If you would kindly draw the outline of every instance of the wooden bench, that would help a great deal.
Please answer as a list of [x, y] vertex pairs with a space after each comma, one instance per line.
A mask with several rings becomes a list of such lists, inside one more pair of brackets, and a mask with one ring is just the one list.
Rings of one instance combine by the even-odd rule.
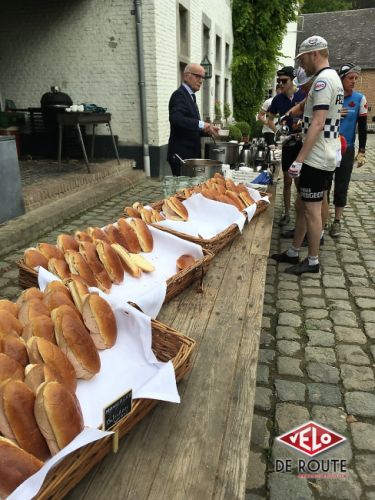
[[245, 498], [246, 480], [250, 450], [250, 440], [255, 392], [259, 342], [261, 327], [266, 272], [272, 228], [275, 193], [270, 207], [252, 222], [233, 243], [214, 258], [204, 282], [204, 293], [199, 295], [193, 286], [163, 307], [158, 319], [189, 335], [197, 341], [197, 348], [194, 354], [192, 372], [179, 385], [181, 405], [161, 403], [120, 444], [119, 452], [106, 457], [67, 497], [71, 499], [151, 499], [160, 500], [221, 498], [226, 499]]

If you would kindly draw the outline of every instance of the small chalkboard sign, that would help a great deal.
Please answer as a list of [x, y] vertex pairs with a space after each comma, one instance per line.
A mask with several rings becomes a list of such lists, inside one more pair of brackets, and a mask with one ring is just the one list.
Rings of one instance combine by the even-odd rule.
[[131, 412], [132, 406], [132, 390], [129, 390], [114, 401], [104, 408], [103, 413], [103, 430], [105, 431], [109, 430], [118, 422], [129, 413]]

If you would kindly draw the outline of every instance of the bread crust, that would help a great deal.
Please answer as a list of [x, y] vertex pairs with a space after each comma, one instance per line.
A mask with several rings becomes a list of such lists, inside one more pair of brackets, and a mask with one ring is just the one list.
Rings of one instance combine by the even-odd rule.
[[97, 294], [89, 294], [86, 298], [83, 304], [82, 314], [84, 323], [90, 332], [91, 337], [97, 349], [105, 349], [110, 348], [115, 344], [117, 337], [117, 328], [115, 316], [108, 302]]
[[[20, 306], [19, 315], [19, 320], [23, 326], [25, 325], [34, 318], [41, 316], [49, 316], [50, 312], [48, 308], [43, 301], [35, 298], [27, 301]], [[22, 329], [19, 333], [20, 334], [22, 333]]]
[[190, 267], [195, 264], [196, 260], [192, 255], [184, 254], [185, 255], [181, 255], [176, 261], [176, 265], [179, 270], [186, 269], [184, 268]]
[[125, 209], [125, 213], [130, 217], [140, 218], [141, 216], [137, 209], [136, 209], [132, 207], [126, 207]]
[[41, 363], [39, 364], [30, 364], [25, 367], [25, 377], [24, 381], [27, 386], [36, 394], [38, 387], [43, 383], [49, 381], [56, 381], [64, 384], [63, 378], [55, 371], [51, 367]]
[[3, 353], [0, 353], [0, 383], [8, 379], [20, 380], [24, 380], [24, 367], [18, 362], [13, 358]]
[[10, 333], [11, 334], [0, 335], [0, 352], [5, 354], [9, 356], [14, 359], [24, 367], [28, 364], [29, 360], [25, 342], [22, 338], [17, 335]]
[[65, 253], [65, 258], [72, 274], [78, 275], [82, 277], [86, 281], [89, 286], [97, 286], [97, 283], [95, 279], [94, 275], [92, 271], [83, 257], [80, 253], [72, 250], [67, 250]]
[[39, 266], [44, 268], [47, 269], [48, 267], [48, 259], [38, 250], [35, 248], [31, 247], [27, 249], [24, 252], [23, 260], [26, 265], [32, 268], [35, 268]]
[[242, 201], [237, 193], [227, 190], [225, 194], [227, 196], [232, 199], [235, 203], [237, 207], [240, 211], [242, 211], [246, 208], [246, 204]]
[[142, 250], [135, 231], [133, 227], [123, 218], [121, 218], [117, 221], [119, 230], [123, 235], [125, 239], [126, 243], [124, 246], [126, 250], [132, 253], [140, 253]]
[[65, 279], [69, 277], [71, 273], [70, 272], [69, 267], [66, 261], [61, 259], [51, 258], [48, 262], [48, 270], [53, 274], [61, 279]]
[[16, 304], [20, 307], [21, 307], [23, 303], [29, 300], [37, 298], [37, 299], [42, 300], [43, 298], [43, 292], [39, 289], [35, 287], [32, 287], [28, 289], [23, 291], [19, 296], [16, 302]]
[[122, 283], [124, 276], [124, 270], [121, 262], [117, 254], [111, 246], [107, 243], [101, 240], [94, 240], [97, 252], [101, 261], [103, 265], [110, 277], [112, 282], [116, 284]]
[[71, 250], [78, 251], [78, 243], [76, 239], [72, 236], [68, 234], [62, 234], [58, 235], [57, 240], [57, 247], [63, 252], [64, 252], [69, 249]]
[[165, 200], [165, 201], [172, 210], [179, 215], [182, 220], [187, 221], [189, 216], [186, 208], [183, 204], [177, 197], [173, 196], [171, 196], [171, 197]]
[[87, 232], [83, 231], [75, 231], [74, 235], [75, 239], [79, 242], [81, 241], [85, 241], [92, 242], [92, 238], [91, 237]]
[[66, 280], [65, 282], [70, 292], [76, 307], [79, 312], [82, 312], [82, 304], [85, 297], [90, 293], [88, 287], [79, 276], [73, 276]]
[[53, 257], [59, 259], [64, 260], [64, 254], [57, 246], [47, 243], [43, 243], [43, 242], [37, 244], [37, 250], [39, 250], [48, 260]]
[[112, 285], [111, 279], [108, 273], [100, 260], [96, 250], [95, 244], [90, 242], [80, 242], [79, 249], [80, 252], [83, 257], [92, 271], [96, 280], [97, 284], [104, 292], [109, 293]]
[[22, 338], [27, 342], [30, 338], [34, 336], [39, 337], [43, 337], [51, 342], [55, 343], [54, 325], [50, 317], [41, 315], [34, 318], [25, 325], [22, 332]]
[[17, 318], [18, 316], [19, 306], [15, 303], [7, 299], [1, 299], [0, 302], [0, 310], [5, 310], [7, 311], [15, 317]]
[[118, 255], [121, 260], [124, 269], [131, 275], [138, 278], [141, 276], [141, 269], [135, 263], [131, 258], [130, 253], [124, 248], [121, 245], [117, 244], [112, 244], [113, 249]]
[[110, 242], [109, 238], [108, 237], [104, 231], [101, 228], [97, 227], [89, 227], [88, 229], [87, 227], [87, 232], [91, 237], [93, 241], [96, 240], [102, 240], [109, 244]]
[[143, 220], [139, 219], [133, 219], [128, 222], [135, 231], [142, 250], [144, 252], [151, 252], [153, 249], [153, 238], [150, 230], [147, 225]]
[[107, 234], [111, 244], [113, 243], [117, 243], [125, 247], [126, 247], [126, 240], [122, 232], [120, 232], [119, 228], [112, 224], [111, 224], [105, 227], [105, 229], [106, 234]]
[[7, 310], [3, 309], [4, 310], [0, 310], [0, 332], [4, 333], [8, 333], [15, 332], [19, 335], [21, 335], [23, 327], [23, 323]]

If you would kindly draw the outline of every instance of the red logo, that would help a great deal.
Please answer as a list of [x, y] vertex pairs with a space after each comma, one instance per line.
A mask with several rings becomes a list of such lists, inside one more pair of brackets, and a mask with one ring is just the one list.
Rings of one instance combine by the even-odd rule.
[[356, 102], [352, 101], [351, 102], [350, 101], [348, 105], [350, 106], [348, 107], [355, 107], [355, 103]]
[[346, 440], [346, 438], [335, 432], [312, 421], [310, 421], [278, 437], [277, 440], [311, 457], [316, 455]]

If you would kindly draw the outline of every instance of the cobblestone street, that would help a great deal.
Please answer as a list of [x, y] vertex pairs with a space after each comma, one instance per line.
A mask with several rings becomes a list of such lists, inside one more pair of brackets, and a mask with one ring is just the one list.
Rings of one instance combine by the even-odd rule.
[[[375, 344], [375, 216], [374, 182], [375, 166], [375, 135], [368, 135], [367, 164], [360, 170], [354, 171], [350, 188], [348, 205], [344, 212], [343, 231], [339, 238], [332, 239], [326, 231], [320, 258], [322, 271], [318, 274], [305, 274], [300, 278], [282, 272], [288, 264], [277, 264], [270, 259], [268, 265], [261, 342], [257, 378], [256, 404], [253, 425], [250, 465], [248, 473], [248, 500], [255, 500], [268, 497], [273, 500], [321, 498], [360, 499], [375, 500], [375, 382], [374, 378]], [[302, 479], [292, 474], [274, 472], [274, 459], [302, 457], [276, 441], [276, 437], [311, 419], [327, 426], [347, 437], [347, 441], [316, 458], [346, 458], [350, 473], [346, 479]], [[270, 254], [288, 249], [291, 240], [281, 239], [277, 222], [282, 210], [282, 183], [278, 187], [277, 205]]]
[[[375, 135], [368, 137], [367, 164], [360, 171], [354, 172], [350, 188], [348, 206], [345, 210], [342, 235], [334, 240], [326, 233], [320, 257], [322, 271], [318, 274], [304, 275], [300, 278], [283, 272], [287, 264], [277, 264], [270, 259], [268, 264], [257, 380], [256, 404], [253, 422], [251, 453], [247, 485], [247, 500], [266, 498], [285, 500], [319, 498], [362, 499], [375, 500], [375, 383], [374, 374], [375, 352], [375, 204], [374, 191], [375, 167]], [[289, 449], [275, 441], [275, 437], [311, 419], [331, 428], [348, 438], [345, 443], [323, 454], [324, 458], [339, 458], [347, 460], [349, 473], [346, 479], [302, 479], [293, 474], [274, 472], [274, 458], [299, 457]], [[138, 200], [145, 202], [157, 200], [163, 197], [162, 183], [156, 180], [144, 180], [135, 186], [81, 213], [73, 219], [62, 222], [60, 226], [30, 242], [28, 246], [32, 246], [38, 241], [55, 242], [58, 234], [95, 225], [101, 226], [122, 216], [123, 207]], [[15, 299], [21, 291], [18, 286], [18, 269], [14, 261], [21, 258], [25, 245], [19, 251], [0, 257], [0, 296]], [[286, 249], [291, 241], [280, 238], [280, 229], [277, 224], [282, 204], [282, 182], [278, 186], [274, 227], [270, 253]]]

